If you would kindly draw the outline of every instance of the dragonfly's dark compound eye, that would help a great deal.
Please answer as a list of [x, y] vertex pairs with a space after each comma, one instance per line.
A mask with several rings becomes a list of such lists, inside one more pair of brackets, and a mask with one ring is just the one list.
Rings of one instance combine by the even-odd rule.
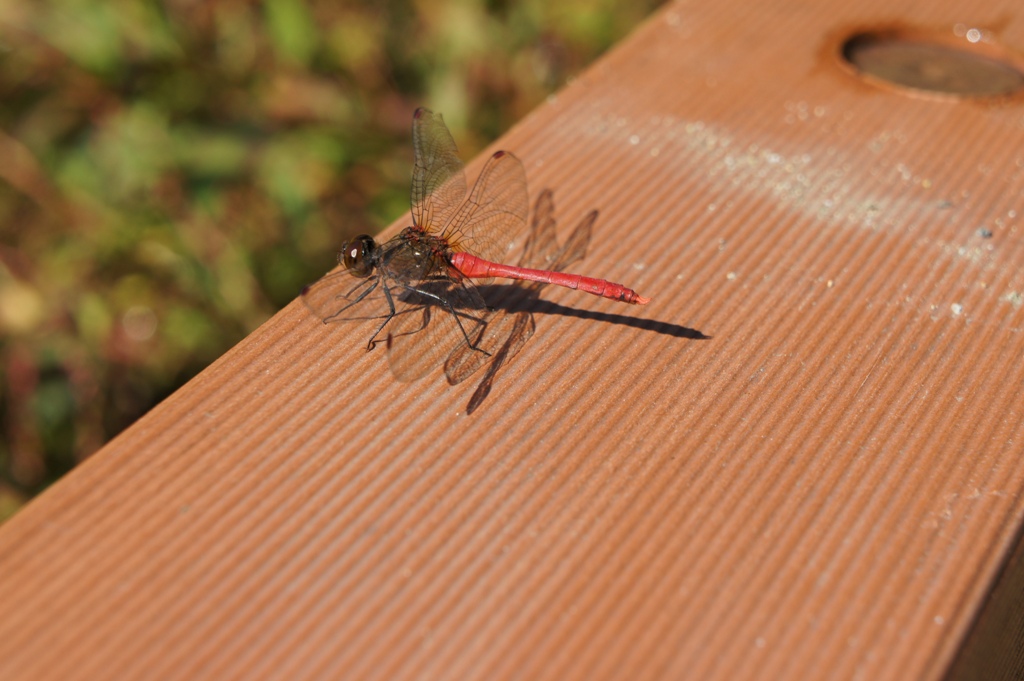
[[348, 271], [356, 277], [364, 278], [370, 276], [373, 269], [372, 254], [376, 248], [376, 244], [372, 237], [364, 234], [356, 237], [343, 246], [339, 259]]

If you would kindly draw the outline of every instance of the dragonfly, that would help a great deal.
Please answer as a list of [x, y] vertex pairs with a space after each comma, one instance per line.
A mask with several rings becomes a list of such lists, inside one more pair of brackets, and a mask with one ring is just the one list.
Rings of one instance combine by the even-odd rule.
[[303, 290], [301, 297], [309, 309], [325, 323], [376, 320], [378, 326], [366, 345], [368, 352], [386, 340], [390, 370], [400, 381], [416, 381], [464, 346], [486, 358], [493, 353], [485, 346], [488, 307], [472, 280], [489, 280], [496, 277], [560, 285], [629, 304], [645, 305], [650, 301], [622, 284], [577, 274], [507, 265], [501, 262], [525, 230], [528, 211], [527, 177], [521, 161], [509, 151], [497, 151], [488, 159], [468, 197], [466, 177], [453, 139], [440, 115], [422, 107], [415, 112], [412, 126], [414, 154], [411, 205], [412, 224], [383, 244], [364, 233], [345, 243], [337, 256], [341, 267]]

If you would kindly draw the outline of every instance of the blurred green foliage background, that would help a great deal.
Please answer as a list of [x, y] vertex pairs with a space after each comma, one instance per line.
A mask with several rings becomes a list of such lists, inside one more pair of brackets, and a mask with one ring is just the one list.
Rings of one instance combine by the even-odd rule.
[[0, 497], [0, 522], [249, 333], [334, 264], [336, 248], [348, 235], [381, 230], [408, 208], [411, 115], [420, 104], [443, 112], [466, 160], [648, 16], [660, 0], [523, 0], [388, 0], [380, 2], [317, 0], [5, 0], [0, 3]]

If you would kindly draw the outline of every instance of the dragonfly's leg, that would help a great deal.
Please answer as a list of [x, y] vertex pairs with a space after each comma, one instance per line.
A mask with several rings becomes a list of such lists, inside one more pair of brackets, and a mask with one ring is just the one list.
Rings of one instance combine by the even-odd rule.
[[368, 295], [375, 290], [380, 283], [380, 278], [367, 285], [366, 283], [361, 283], [349, 291], [344, 297], [346, 299], [361, 286], [366, 288], [353, 300], [333, 314], [323, 319], [324, 324], [330, 323], [343, 314], [347, 310], [362, 301]]
[[[447, 300], [441, 302], [455, 318], [458, 325], [463, 334], [466, 341], [470, 348], [474, 350], [482, 353], [486, 356], [491, 357], [490, 353], [474, 344], [470, 339], [462, 324], [459, 316]], [[486, 322], [479, 320], [480, 322], [486, 326]]]
[[396, 314], [396, 309], [390, 289], [388, 286], [384, 286], [382, 290], [389, 307], [389, 314], [375, 332], [368, 343], [367, 347], [367, 351], [370, 351], [374, 349], [377, 342], [377, 337], [384, 328]]

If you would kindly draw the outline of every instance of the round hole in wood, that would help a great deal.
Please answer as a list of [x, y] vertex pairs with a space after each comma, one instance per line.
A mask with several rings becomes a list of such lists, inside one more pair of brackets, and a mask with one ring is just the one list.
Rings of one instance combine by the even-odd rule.
[[972, 41], [974, 28], [959, 36], [954, 33], [940, 38], [931, 38], [921, 33], [895, 30], [857, 33], [842, 44], [842, 56], [866, 80], [874, 84], [919, 92], [958, 97], [982, 97], [1005, 96], [1024, 90], [1024, 74], [1012, 57], [1001, 58], [999, 51], [990, 45]]

